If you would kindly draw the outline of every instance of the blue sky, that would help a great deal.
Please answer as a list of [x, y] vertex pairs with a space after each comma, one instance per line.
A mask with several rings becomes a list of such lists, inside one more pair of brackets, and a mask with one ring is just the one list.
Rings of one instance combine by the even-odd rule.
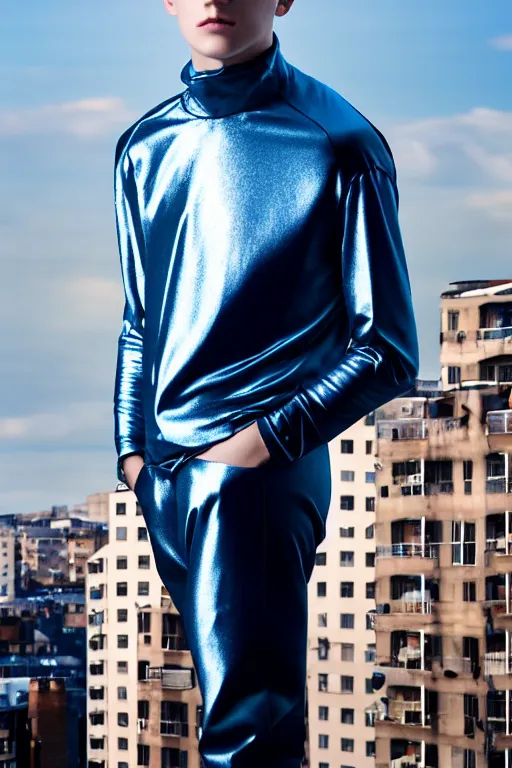
[[[0, 252], [3, 276], [0, 287], [2, 394], [0, 401], [0, 513], [32, 511], [56, 504], [78, 504], [87, 494], [115, 488], [112, 399], [117, 339], [121, 325], [123, 299], [113, 213], [112, 185], [114, 148], [118, 136], [143, 112], [181, 90], [180, 70], [191, 55], [174, 18], [167, 15], [160, 0], [92, 0], [85, 5], [53, 0], [43, 3], [7, 4], [2, 10], [2, 44], [0, 51]], [[420, 338], [422, 377], [438, 378], [439, 294], [454, 279], [512, 278], [512, 5], [509, 0], [433, 0], [423, 3], [400, 0], [320, 0], [296, 0], [289, 14], [275, 23], [284, 56], [297, 67], [334, 87], [384, 133], [393, 151], [398, 172], [401, 226], [407, 255]]]

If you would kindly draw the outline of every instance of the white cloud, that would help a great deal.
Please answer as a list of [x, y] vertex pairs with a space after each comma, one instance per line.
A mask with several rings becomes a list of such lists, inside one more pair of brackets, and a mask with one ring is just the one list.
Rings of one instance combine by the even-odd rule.
[[491, 39], [490, 42], [491, 46], [499, 50], [512, 51], [512, 35], [503, 35]]
[[457, 181], [457, 169], [462, 179], [469, 169], [476, 170], [488, 181], [512, 182], [512, 155], [510, 148], [512, 141], [512, 112], [500, 111], [482, 107], [476, 107], [469, 112], [437, 118], [428, 118], [390, 127], [387, 133], [400, 172], [413, 179], [443, 179], [447, 166], [450, 172], [449, 182]]
[[14, 136], [30, 134], [62, 134], [84, 139], [88, 139], [102, 136], [121, 126], [125, 126], [137, 118], [126, 106], [122, 98], [115, 97], [110, 98], [94, 98], [43, 105], [35, 108], [23, 108], [12, 110], [0, 110], [0, 135], [9, 135]]
[[469, 206], [483, 210], [493, 218], [500, 221], [512, 221], [512, 190], [506, 189], [488, 193], [472, 194], [467, 196], [466, 201]]

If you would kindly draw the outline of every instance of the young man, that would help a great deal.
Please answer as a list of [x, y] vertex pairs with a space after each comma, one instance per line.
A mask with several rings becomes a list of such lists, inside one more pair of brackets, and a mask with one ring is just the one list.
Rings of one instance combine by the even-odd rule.
[[119, 137], [115, 162], [116, 219], [126, 302], [119, 344], [114, 403], [118, 477], [134, 490], [144, 514], [158, 571], [183, 619], [205, 707], [199, 750], [206, 768], [298, 768], [304, 755], [307, 622], [307, 589], [319, 543], [323, 540], [331, 490], [328, 442], [370, 411], [413, 387], [418, 371], [418, 343], [407, 268], [399, 226], [396, 171], [390, 148], [381, 133], [338, 93], [284, 60], [272, 20], [289, 12], [294, 0], [163, 0], [168, 13], [175, 15], [193, 56], [180, 72], [185, 89], [147, 112]]

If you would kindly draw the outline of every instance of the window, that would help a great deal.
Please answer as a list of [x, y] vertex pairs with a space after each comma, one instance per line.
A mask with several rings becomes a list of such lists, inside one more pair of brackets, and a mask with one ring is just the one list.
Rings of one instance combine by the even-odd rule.
[[375, 425], [375, 413], [376, 412], [372, 411], [365, 416], [364, 423], [366, 425], [371, 426]]
[[365, 681], [365, 693], [370, 694], [374, 693], [373, 692], [373, 688], [372, 679], [370, 678], [366, 678]]
[[369, 757], [375, 757], [376, 755], [375, 741], [367, 741], [366, 744], [366, 756]]
[[150, 765], [150, 746], [143, 744], [137, 744], [137, 766], [144, 766], [144, 768], [148, 768]]
[[116, 561], [117, 569], [119, 570], [128, 568], [128, 561], [126, 556], [118, 556]]
[[327, 749], [329, 744], [329, 736], [326, 734], [319, 734], [318, 743], [319, 748]]
[[388, 498], [389, 496], [389, 488], [386, 484], [385, 487], [383, 484], [380, 489], [380, 494], [381, 498]]
[[126, 738], [120, 738], [122, 737], [118, 738], [118, 749], [121, 750], [128, 750], [128, 739]]
[[315, 565], [319, 565], [324, 566], [326, 565], [326, 559], [327, 553], [325, 552], [317, 552], [315, 558]]
[[328, 716], [329, 708], [326, 706], [319, 706], [318, 709], [318, 719], [321, 720], [327, 721], [328, 720]]
[[116, 540], [120, 541], [123, 540], [123, 541], [127, 540], [127, 527], [123, 526], [124, 527], [116, 527]]
[[150, 556], [148, 555], [139, 555], [138, 558], [138, 565], [139, 569], [149, 569], [150, 567]]
[[116, 503], [116, 515], [126, 515], [126, 504], [124, 503]]
[[117, 634], [117, 647], [120, 648], [124, 649], [128, 648], [128, 635], [121, 634]]
[[321, 627], [327, 627], [327, 613], [322, 613], [318, 614], [318, 626]]
[[148, 539], [148, 532], [146, 527], [138, 527], [138, 541], [147, 541]]
[[372, 453], [372, 440], [366, 440], [365, 443], [365, 451], [366, 455], [371, 455]]
[[369, 630], [374, 630], [375, 628], [375, 612], [367, 612], [366, 617], [366, 629]]
[[448, 322], [448, 330], [455, 331], [459, 329], [459, 311], [453, 310], [448, 310], [447, 316]]
[[124, 712], [118, 712], [118, 726], [124, 727], [128, 727], [129, 721], [128, 713]]
[[366, 497], [365, 502], [365, 511], [370, 512], [374, 512], [375, 510], [375, 497]]
[[452, 523], [452, 564], [469, 565], [475, 565], [476, 561], [475, 526], [474, 522], [464, 521], [454, 521]]
[[117, 696], [118, 700], [127, 700], [127, 687], [123, 686], [119, 686], [117, 689]]
[[318, 676], [318, 690], [320, 691], [327, 692], [328, 690], [328, 675], [325, 673], [319, 673]]
[[348, 495], [340, 495], [340, 510], [346, 510], [350, 511], [354, 510], [354, 496]]
[[342, 470], [341, 473], [341, 481], [346, 482], [353, 482], [355, 479], [355, 473], [354, 471], [346, 470]]
[[375, 714], [377, 714], [373, 711], [370, 712], [366, 711], [365, 714], [365, 726], [368, 727], [375, 727]]
[[117, 609], [117, 621], [120, 622], [127, 622], [128, 620], [128, 609], [123, 608], [121, 609]]
[[371, 583], [366, 583], [366, 598], [369, 599], [375, 599], [375, 582], [369, 582]]
[[322, 638], [318, 637], [318, 660], [324, 660], [328, 659], [329, 651], [330, 644], [328, 638]]
[[472, 486], [473, 464], [473, 460], [464, 460], [463, 465], [464, 491], [465, 495], [470, 495], [472, 492]]
[[376, 644], [367, 644], [367, 648], [365, 651], [365, 662], [367, 663], [371, 663], [375, 662], [376, 658]]
[[116, 588], [116, 592], [117, 596], [127, 596], [128, 592], [128, 586], [127, 582], [117, 582]]
[[341, 643], [341, 661], [354, 662], [354, 643]]
[[149, 582], [145, 581], [141, 581], [143, 582], [138, 582], [138, 595], [141, 596], [148, 596], [149, 594]]
[[354, 709], [348, 708], [341, 708], [340, 712], [341, 714], [340, 722], [344, 724], [348, 724], [353, 725], [354, 723]]
[[340, 565], [346, 567], [354, 567], [354, 551], [340, 551]]
[[366, 472], [365, 473], [365, 482], [368, 483], [375, 483], [375, 472], [373, 471], [368, 471]]
[[343, 526], [339, 528], [340, 537], [347, 538], [354, 538], [354, 534], [355, 530], [354, 527]]
[[365, 556], [366, 566], [367, 567], [375, 567], [375, 553], [373, 552], [367, 552]]
[[342, 439], [341, 442], [341, 453], [350, 453], [350, 454], [354, 453], [354, 442], [355, 441], [351, 440]]
[[340, 584], [340, 597], [347, 598], [353, 598], [354, 594], [354, 582], [349, 582], [341, 581]]
[[476, 602], [476, 582], [472, 581], [463, 582], [463, 601], [468, 602]]
[[460, 366], [448, 366], [448, 384], [455, 384], [460, 382], [461, 369]]
[[375, 534], [374, 535], [375, 528], [374, 524], [369, 525], [371, 526], [366, 527], [365, 532], [365, 538], [368, 539], [373, 539]]
[[353, 739], [345, 738], [341, 738], [341, 751], [349, 752], [353, 752], [354, 750], [354, 741]]
[[[138, 614], [138, 633], [144, 633], [149, 634], [151, 631], [151, 611], [140, 611]], [[162, 617], [162, 624], [167, 620], [168, 614], [164, 614]]]
[[318, 597], [322, 597], [326, 596], [326, 582], [318, 582], [317, 585], [317, 595]]
[[340, 615], [340, 628], [347, 629], [354, 629], [354, 614], [342, 613]]
[[117, 671], [118, 673], [127, 674], [128, 672], [128, 662], [126, 661], [117, 661]]
[[353, 693], [354, 689], [354, 677], [350, 676], [342, 675], [340, 679], [341, 685], [341, 693]]

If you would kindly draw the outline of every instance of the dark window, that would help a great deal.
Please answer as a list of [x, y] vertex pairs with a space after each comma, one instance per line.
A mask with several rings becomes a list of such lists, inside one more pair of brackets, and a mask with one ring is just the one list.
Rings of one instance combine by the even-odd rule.
[[342, 439], [341, 442], [341, 453], [351, 453], [351, 455], [354, 451], [354, 441], [352, 440], [348, 440]]
[[463, 582], [463, 601], [468, 602], [476, 602], [476, 582], [472, 581]]

